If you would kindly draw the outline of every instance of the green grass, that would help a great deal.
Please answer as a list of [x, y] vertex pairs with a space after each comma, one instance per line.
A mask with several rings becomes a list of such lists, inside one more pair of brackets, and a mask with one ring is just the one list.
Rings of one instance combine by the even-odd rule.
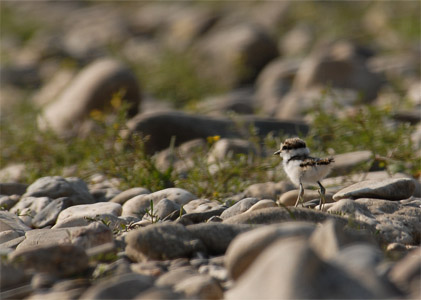
[[[207, 153], [216, 139], [210, 138], [206, 147], [192, 155], [194, 166], [183, 178], [177, 175], [171, 167], [163, 172], [158, 169], [154, 157], [146, 154], [144, 148], [147, 137], [135, 136], [129, 141], [121, 138], [120, 132], [126, 128], [127, 108], [123, 101], [121, 105], [114, 105], [113, 117], [107, 117], [98, 112], [93, 114], [98, 129], [91, 134], [89, 138], [75, 138], [68, 140], [61, 139], [51, 132], [42, 132], [37, 129], [35, 122], [37, 111], [24, 106], [17, 113], [1, 120], [1, 132], [0, 141], [2, 146], [1, 157], [2, 166], [13, 162], [26, 164], [28, 171], [22, 181], [30, 184], [37, 178], [49, 175], [60, 175], [66, 167], [77, 166], [75, 175], [87, 181], [92, 174], [101, 173], [110, 178], [120, 178], [122, 190], [132, 187], [145, 187], [153, 191], [175, 186], [183, 188], [200, 197], [221, 200], [242, 191], [253, 183], [283, 180], [282, 172], [272, 172], [280, 163], [279, 157], [240, 154], [219, 163], [220, 171], [211, 174], [207, 160]], [[389, 125], [391, 113], [388, 109], [371, 106], [361, 106], [354, 114], [341, 117], [326, 113], [320, 109], [313, 111], [314, 119], [309, 136], [305, 137], [313, 152], [326, 154], [330, 148], [339, 153], [360, 150], [370, 150], [374, 153], [373, 160], [380, 164], [391, 173], [400, 171], [417, 176], [418, 168], [421, 164], [420, 158], [414, 155], [414, 146], [411, 141], [410, 136], [414, 128], [408, 124]], [[251, 129], [249, 139], [259, 151], [277, 149], [280, 140], [270, 136], [262, 140]]]

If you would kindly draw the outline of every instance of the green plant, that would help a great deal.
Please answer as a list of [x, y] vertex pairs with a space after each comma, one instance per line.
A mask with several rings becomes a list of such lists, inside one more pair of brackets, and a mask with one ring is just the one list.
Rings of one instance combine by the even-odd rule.
[[[321, 108], [321, 103], [312, 112], [314, 119], [309, 136], [307, 140], [311, 149], [315, 149], [322, 152], [329, 152], [330, 149], [334, 149], [336, 153], [343, 153], [361, 150], [370, 150], [373, 154], [372, 160], [369, 164], [365, 166], [367, 172], [374, 162], [381, 168], [385, 168], [388, 172], [393, 173], [400, 171], [408, 173], [419, 177], [418, 170], [421, 163], [421, 158], [416, 155], [415, 146], [411, 139], [411, 135], [416, 128], [408, 123], [397, 123], [392, 121], [393, 113], [390, 107], [382, 107], [370, 105], [361, 106], [349, 113], [341, 114], [329, 112]], [[343, 109], [339, 105], [338, 110]]]
[[152, 223], [152, 224], [156, 223], [160, 221], [160, 219], [154, 211], [154, 207], [153, 200], [150, 200], [150, 208], [145, 209], [145, 213], [150, 219]]

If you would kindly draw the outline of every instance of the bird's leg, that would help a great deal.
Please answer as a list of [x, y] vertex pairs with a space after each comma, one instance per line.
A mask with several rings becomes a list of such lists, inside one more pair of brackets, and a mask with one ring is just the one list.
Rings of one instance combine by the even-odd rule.
[[320, 199], [320, 205], [319, 209], [322, 210], [322, 207], [325, 203], [325, 189], [320, 182], [321, 181], [317, 181], [318, 184], [320, 188], [319, 193], [321, 198]]
[[295, 206], [296, 208], [300, 202], [302, 205], [303, 201], [304, 189], [302, 184], [300, 181], [299, 189], [299, 193]]

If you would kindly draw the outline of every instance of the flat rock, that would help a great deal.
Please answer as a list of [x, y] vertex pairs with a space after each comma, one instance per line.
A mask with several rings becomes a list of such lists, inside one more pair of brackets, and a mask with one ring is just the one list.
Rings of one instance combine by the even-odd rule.
[[224, 259], [226, 267], [231, 277], [236, 280], [240, 277], [255, 260], [265, 248], [279, 239], [283, 238], [303, 236], [305, 237], [309, 237], [316, 227], [315, 224], [306, 222], [285, 222], [287, 223], [269, 225], [254, 229], [239, 235], [229, 245]]
[[415, 184], [413, 179], [405, 178], [400, 178], [396, 179], [372, 180], [363, 181], [352, 185], [345, 188], [336, 193], [332, 198], [336, 201], [347, 198], [351, 199], [366, 198], [374, 198], [390, 200], [399, 200], [406, 199], [412, 196], [415, 190]]
[[129, 232], [126, 238], [127, 247], [126, 248], [126, 252], [129, 257], [135, 261], [141, 261], [147, 259], [158, 259], [156, 260], [172, 259], [180, 257], [190, 257], [194, 252], [201, 251], [205, 251], [206, 248], [202, 241], [194, 237], [192, 233], [183, 226], [178, 224], [164, 223], [162, 224], [157, 224]]
[[42, 246], [19, 250], [14, 251], [9, 257], [10, 260], [25, 269], [33, 269], [39, 272], [45, 272], [61, 276], [66, 276], [81, 272], [88, 268], [88, 257], [82, 248], [68, 244], [58, 245]]
[[217, 209], [221, 207], [220, 203], [216, 201], [211, 201], [207, 199], [195, 199], [184, 205], [183, 208], [186, 212], [187, 213], [197, 213], [206, 212], [210, 210]]
[[[224, 220], [223, 223], [230, 224], [269, 224], [280, 223], [288, 221], [301, 221], [318, 222], [322, 222], [328, 219], [334, 219], [343, 224], [348, 224], [348, 219], [335, 215], [330, 214], [323, 212], [308, 209], [300, 208], [289, 208], [289, 209], [278, 207], [272, 207], [270, 208], [264, 208], [259, 210], [247, 212], [240, 214]], [[365, 223], [360, 225], [366, 225]]]
[[53, 228], [68, 227], [88, 225], [90, 222], [102, 220], [107, 221], [111, 221], [112, 224], [119, 223], [118, 218], [122, 211], [122, 208], [120, 204], [111, 202], [100, 202], [98, 203], [72, 206], [62, 211], [58, 216], [56, 224]]

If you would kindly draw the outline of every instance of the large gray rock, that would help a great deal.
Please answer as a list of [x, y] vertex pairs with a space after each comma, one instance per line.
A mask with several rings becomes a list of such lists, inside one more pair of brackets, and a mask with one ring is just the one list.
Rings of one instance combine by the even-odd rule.
[[131, 104], [128, 114], [132, 116], [137, 113], [140, 97], [139, 87], [136, 78], [132, 72], [120, 63], [114, 60], [108, 59], [103, 59], [94, 62], [81, 71], [73, 80], [57, 100], [48, 104], [38, 118], [38, 126], [45, 131], [48, 127], [58, 134], [64, 136], [80, 133], [83, 123], [94, 109], [102, 111], [110, 107], [110, 102], [113, 95], [121, 90], [126, 91], [122, 99]]
[[367, 234], [365, 236], [363, 230], [353, 231], [345, 228], [344, 224], [340, 224], [332, 220], [327, 220], [320, 226], [314, 231], [309, 240], [309, 243], [313, 250], [317, 253], [319, 257], [327, 261], [336, 257], [339, 252], [344, 246], [354, 243], [363, 242], [363, 241], [368, 242], [375, 243], [374, 239]]
[[[305, 134], [308, 130], [308, 126], [303, 122], [298, 121], [290, 122], [267, 118], [261, 118], [253, 116], [237, 116], [235, 121], [224, 118], [188, 114], [176, 111], [141, 114], [128, 121], [127, 125], [129, 130], [128, 135], [129, 136], [135, 133], [140, 133], [144, 136], [150, 136], [145, 145], [147, 153], [153, 153], [168, 148], [175, 135], [175, 146], [194, 139], [205, 139], [210, 136], [214, 136], [218, 135], [222, 138], [247, 138], [248, 132], [244, 132], [244, 128], [248, 128], [252, 125], [256, 127], [259, 136], [264, 137], [270, 132], [273, 132], [275, 136], [283, 134], [288, 135], [292, 135]], [[235, 125], [241, 123], [241, 128]]]
[[188, 191], [180, 188], [168, 188], [153, 193], [147, 194], [142, 194], [134, 197], [128, 200], [123, 204], [122, 216], [133, 216], [138, 217], [144, 215], [146, 209], [151, 209], [151, 200], [153, 203], [153, 205], [157, 205], [162, 199], [167, 199], [181, 206], [188, 203], [190, 201], [198, 198]]
[[287, 223], [264, 226], [241, 234], [236, 237], [228, 247], [225, 257], [225, 264], [231, 277], [236, 280], [241, 276], [260, 254], [267, 247], [279, 239], [284, 238], [301, 236], [305, 237], [309, 237], [316, 227], [313, 223], [301, 222], [287, 222]]
[[196, 238], [202, 241], [206, 248], [208, 252], [213, 255], [219, 255], [224, 254], [227, 248], [231, 242], [237, 235], [241, 233], [252, 229], [251, 226], [244, 224], [233, 224], [211, 223], [201, 224], [197, 224], [191, 225], [186, 227], [189, 232]]
[[119, 222], [118, 216], [121, 216], [122, 208], [120, 204], [111, 202], [100, 202], [98, 203], [72, 206], [64, 210], [58, 215], [56, 224], [53, 228], [58, 228], [80, 226], [88, 225], [91, 221], [99, 221], [103, 220], [105, 222], [110, 221], [112, 226], [122, 222], [122, 220]]
[[10, 212], [19, 215], [22, 221], [29, 226], [32, 226], [33, 218], [41, 211], [51, 203], [52, 199], [48, 197], [26, 197], [21, 199], [17, 204], [10, 209]]
[[86, 226], [81, 226], [65, 228], [49, 229], [37, 229], [29, 231], [25, 234], [25, 240], [18, 245], [16, 249], [18, 250], [29, 249], [39, 246], [46, 246], [62, 244], [69, 244], [69, 243], [87, 250], [96, 246], [113, 242], [112, 230], [100, 222], [94, 222]]
[[201, 70], [210, 75], [217, 76], [221, 82], [231, 87], [253, 82], [260, 70], [272, 59], [278, 55], [276, 45], [269, 35], [261, 28], [250, 24], [245, 23], [227, 27], [221, 26], [217, 27], [202, 39], [198, 46], [198, 51], [203, 60], [205, 67]]
[[13, 251], [9, 257], [12, 262], [26, 269], [33, 269], [39, 272], [45, 272], [61, 276], [66, 276], [81, 272], [87, 269], [89, 260], [85, 252], [82, 248], [68, 244], [42, 246]]
[[328, 45], [323, 45], [315, 50], [301, 65], [294, 82], [294, 90], [304, 90], [312, 87], [329, 85], [335, 88], [350, 89], [360, 91], [364, 101], [374, 100], [383, 82], [383, 78], [378, 74], [371, 71], [367, 64], [367, 58], [372, 54], [366, 49], [362, 48], [347, 41], [341, 41]]
[[[229, 224], [269, 224], [280, 223], [293, 220], [298, 221], [322, 222], [328, 219], [333, 219], [337, 220], [341, 224], [348, 224], [348, 219], [337, 215], [330, 214], [323, 212], [302, 208], [291, 208], [271, 207], [269, 208], [265, 208], [253, 211], [249, 211], [226, 219], [222, 222]], [[368, 226], [365, 224], [360, 222], [356, 222], [361, 226]]]
[[398, 179], [372, 180], [368, 180], [357, 183], [347, 187], [341, 190], [334, 195], [333, 198], [336, 201], [347, 198], [351, 199], [366, 198], [373, 198], [389, 200], [399, 200], [406, 199], [412, 196], [415, 190], [416, 186], [413, 179], [405, 178], [400, 178]]
[[75, 204], [80, 204], [93, 203], [94, 201], [93, 197], [90, 194], [85, 182], [80, 179], [72, 177], [65, 178], [58, 176], [46, 176], [38, 179], [27, 188], [26, 192], [22, 197], [48, 197], [52, 199], [63, 197], [67, 197], [74, 196]]
[[331, 213], [338, 213], [349, 218], [353, 222], [357, 222], [369, 225], [377, 232], [376, 237], [380, 242], [391, 243], [395, 242], [405, 244], [416, 244], [420, 237], [421, 227], [420, 223], [421, 213], [419, 206], [421, 204], [420, 200], [415, 199], [410, 201], [405, 200], [399, 201], [393, 201], [377, 199], [363, 198], [355, 200], [345, 199], [340, 200], [332, 205], [327, 211]]
[[114, 276], [94, 285], [85, 292], [81, 297], [81, 299], [132, 299], [137, 295], [145, 291], [153, 286], [153, 278], [148, 276], [137, 274], [130, 273], [132, 274], [127, 274], [118, 276]]
[[74, 199], [71, 197], [63, 197], [56, 199], [52, 200], [49, 204], [36, 214], [32, 220], [32, 225], [37, 228], [41, 228], [50, 225], [54, 225], [60, 212], [74, 204]]
[[[359, 299], [376, 299], [385, 294], [378, 294], [376, 290], [371, 290], [367, 288], [357, 279], [352, 277], [342, 269], [326, 263], [319, 258], [311, 249], [303, 238], [286, 239], [282, 239], [274, 243], [263, 252], [240, 278], [232, 289], [228, 290], [225, 294], [225, 299], [318, 299], [333, 298], [342, 299], [346, 298]], [[396, 296], [393, 294], [388, 294], [388, 296]]]
[[412, 251], [404, 258], [395, 264], [390, 271], [389, 276], [390, 280], [392, 281], [403, 290], [408, 293], [409, 293], [411, 298], [416, 299], [420, 297], [421, 293], [419, 288], [419, 284], [421, 277], [421, 252], [419, 248]]
[[256, 81], [256, 97], [263, 112], [268, 116], [274, 116], [279, 103], [280, 103], [282, 98], [290, 91], [293, 81], [301, 63], [301, 59], [289, 59], [279, 58], [272, 61], [268, 64], [265, 67], [260, 73]]
[[154, 221], [159, 220], [163, 220], [171, 214], [177, 212], [178, 214], [179, 215], [174, 217], [177, 217], [185, 213], [182, 209], [180, 205], [168, 199], [164, 198], [165, 199], [160, 200], [156, 206], [154, 206], [154, 208], [153, 215], [147, 214], [144, 215], [143, 219]]
[[127, 255], [132, 259], [136, 261], [140, 261], [148, 259], [156, 259], [160, 260], [191, 256], [194, 252], [205, 251], [206, 248], [202, 241], [194, 237], [192, 233], [187, 230], [184, 226], [177, 224], [166, 223], [162, 224], [158, 224], [139, 229], [129, 232], [126, 238], [127, 245], [126, 250]]

